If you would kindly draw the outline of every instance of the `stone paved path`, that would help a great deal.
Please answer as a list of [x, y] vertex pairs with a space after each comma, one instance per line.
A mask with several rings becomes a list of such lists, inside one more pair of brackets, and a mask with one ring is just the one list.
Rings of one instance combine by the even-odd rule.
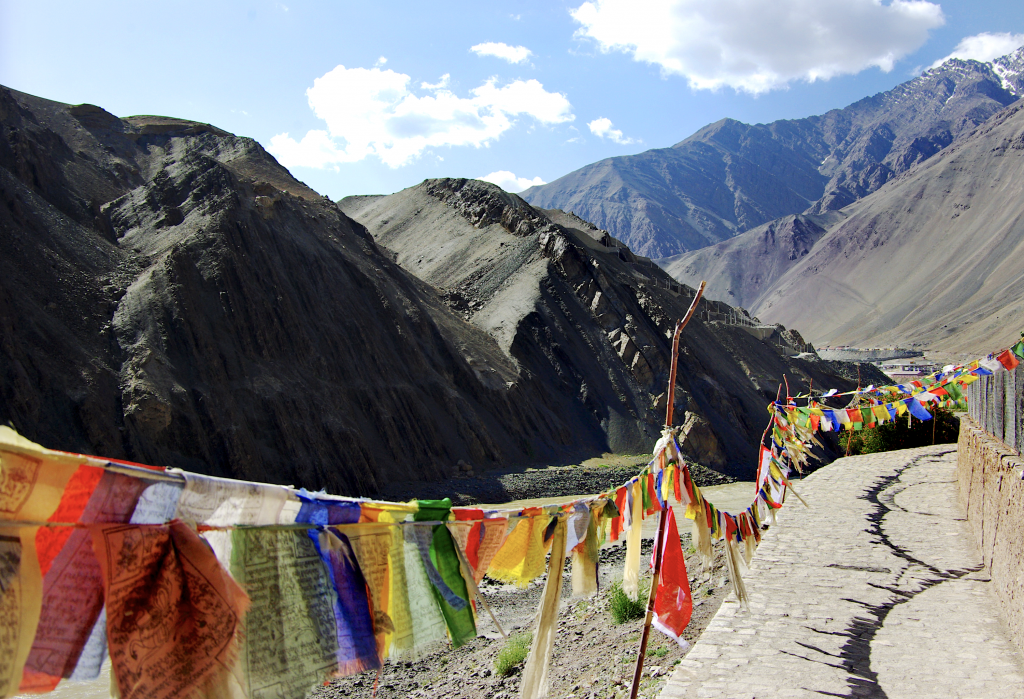
[[797, 488], [813, 509], [806, 509], [791, 497], [778, 524], [763, 541], [744, 580], [750, 597], [750, 611], [742, 610], [732, 595], [670, 678], [660, 695], [663, 699], [686, 698], [863, 697], [897, 699], [1024, 698], [1024, 662], [1011, 643], [985, 572], [956, 501], [955, 444], [842, 459], [806, 478]]

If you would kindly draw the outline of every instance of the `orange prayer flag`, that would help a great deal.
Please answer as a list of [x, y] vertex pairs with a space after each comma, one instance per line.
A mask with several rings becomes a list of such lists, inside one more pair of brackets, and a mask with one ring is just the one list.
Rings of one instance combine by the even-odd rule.
[[183, 522], [175, 521], [167, 525], [95, 525], [90, 527], [105, 584], [108, 640], [113, 678], [123, 699], [171, 699], [191, 694], [200, 688], [225, 680], [237, 656], [237, 633], [249, 604], [249, 597], [220, 564], [210, 547]]

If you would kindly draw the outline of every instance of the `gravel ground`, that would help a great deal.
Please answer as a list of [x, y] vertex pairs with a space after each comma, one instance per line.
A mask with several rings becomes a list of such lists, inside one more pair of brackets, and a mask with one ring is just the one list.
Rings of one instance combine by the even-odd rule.
[[[539, 498], [577, 497], [581, 494], [596, 494], [621, 485], [640, 471], [652, 458], [645, 454], [634, 456], [609, 455], [602, 458], [588, 460], [582, 465], [502, 470], [454, 478], [440, 483], [415, 481], [392, 485], [383, 495], [385, 499], [403, 501], [417, 497], [423, 499], [451, 497], [455, 505], [463, 506], [484, 503], [498, 503]], [[690, 463], [690, 470], [696, 484], [701, 487], [731, 483], [735, 479], [695, 463]]]

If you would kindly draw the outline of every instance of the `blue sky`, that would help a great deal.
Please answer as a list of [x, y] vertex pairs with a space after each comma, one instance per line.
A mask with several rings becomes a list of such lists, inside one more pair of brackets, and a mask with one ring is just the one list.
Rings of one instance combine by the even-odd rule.
[[673, 144], [723, 116], [753, 123], [818, 114], [892, 87], [958, 49], [978, 55], [1024, 40], [1024, 4], [1016, 0], [761, 0], [616, 0], [521, 2], [304, 2], [297, 0], [242, 2], [55, 2], [0, 0], [0, 84], [61, 102], [97, 104], [118, 115], [161, 114], [207, 122], [259, 141], [311, 187], [335, 199], [351, 194], [390, 193], [435, 176], [479, 177], [506, 170], [520, 181], [550, 181], [595, 160]]

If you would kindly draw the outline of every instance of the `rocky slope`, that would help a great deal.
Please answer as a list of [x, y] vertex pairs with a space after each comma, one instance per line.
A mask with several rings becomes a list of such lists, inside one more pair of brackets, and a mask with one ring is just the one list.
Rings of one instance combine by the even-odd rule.
[[829, 224], [842, 217], [841, 213], [831, 212], [823, 215], [801, 214], [782, 217], [717, 244], [686, 253], [657, 260], [658, 264], [675, 279], [689, 285], [706, 279], [708, 297], [746, 308], [751, 307], [765, 290], [807, 254], [825, 232]]
[[[815, 343], [885, 346], [909, 342], [934, 350], [975, 354], [991, 351], [1018, 338], [1024, 303], [1024, 102], [1010, 106], [942, 152], [894, 179], [873, 194], [839, 212], [839, 220], [805, 238], [793, 258], [795, 236], [777, 238], [774, 250], [763, 231], [752, 231], [708, 250], [688, 254], [673, 263], [672, 270], [684, 281], [700, 274], [702, 264], [712, 263], [723, 277], [713, 282], [723, 298], [741, 296], [755, 314], [771, 321], [798, 325]], [[765, 261], [785, 260], [791, 267], [782, 273]], [[754, 284], [751, 280], [774, 274], [776, 278], [769, 284]], [[773, 225], [782, 230], [789, 224], [782, 220]], [[733, 296], [723, 292], [725, 288], [739, 289]]]
[[837, 210], [878, 189], [889, 180], [928, 158], [1024, 94], [1024, 47], [990, 64], [953, 59], [900, 86], [820, 116], [751, 125], [728, 119], [709, 125], [673, 147], [598, 161], [556, 180], [522, 192], [523, 198], [537, 206], [570, 210], [609, 231], [640, 253], [657, 259], [712, 245], [777, 218], [798, 213], [819, 213]]
[[0, 198], [0, 419], [43, 445], [226, 475], [365, 495], [394, 480], [447, 478], [460, 460], [482, 466], [565, 459], [600, 451], [599, 436], [562, 405], [573, 400], [538, 378], [523, 373], [489, 335], [450, 312], [432, 289], [394, 264], [360, 225], [294, 178], [256, 143], [202, 124], [160, 117], [118, 118], [93, 105], [68, 106], [0, 88]]
[[[561, 415], [577, 415], [582, 428], [576, 439], [605, 440], [612, 451], [645, 452], [659, 433], [664, 416], [671, 329], [689, 306], [694, 290], [679, 286], [648, 260], [636, 257], [595, 226], [560, 211], [540, 210], [490, 184], [471, 180], [431, 180], [390, 196], [345, 198], [339, 204], [344, 212], [366, 226], [380, 245], [393, 253], [398, 264], [442, 292], [450, 308], [493, 337], [510, 362], [567, 398], [550, 407]], [[826, 371], [823, 363], [789, 358], [800, 350], [760, 341], [739, 326], [696, 319], [687, 327], [682, 344], [676, 424], [686, 423], [694, 458], [731, 474], [748, 474], [751, 454], [763, 430], [765, 400], [774, 396], [783, 373], [822, 385], [848, 382]], [[723, 304], [701, 302], [703, 318], [726, 318], [732, 310]], [[802, 345], [793, 333], [784, 334], [793, 345]]]

